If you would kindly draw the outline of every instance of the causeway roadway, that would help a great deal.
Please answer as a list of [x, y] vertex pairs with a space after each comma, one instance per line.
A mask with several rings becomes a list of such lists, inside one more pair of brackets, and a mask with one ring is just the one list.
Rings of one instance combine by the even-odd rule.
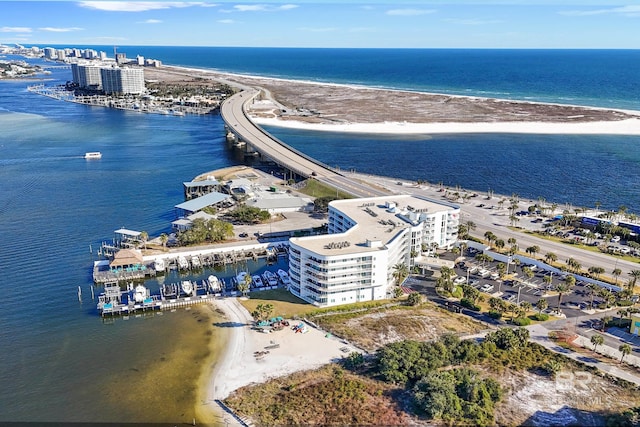
[[356, 197], [373, 197], [391, 194], [383, 189], [368, 185], [360, 181], [347, 177], [316, 160], [294, 149], [271, 135], [252, 122], [246, 113], [246, 104], [253, 102], [254, 98], [261, 92], [257, 89], [244, 86], [241, 91], [224, 101], [221, 107], [221, 115], [229, 131], [233, 133], [239, 140], [243, 141], [262, 156], [271, 160], [277, 164], [305, 178], [313, 178], [325, 184]]

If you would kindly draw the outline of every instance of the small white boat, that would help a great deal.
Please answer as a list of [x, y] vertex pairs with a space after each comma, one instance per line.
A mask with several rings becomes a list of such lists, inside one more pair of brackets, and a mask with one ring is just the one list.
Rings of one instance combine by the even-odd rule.
[[144, 300], [148, 298], [149, 294], [148, 289], [143, 285], [137, 285], [133, 293], [133, 298], [136, 303], [140, 303], [144, 302]]
[[157, 271], [164, 271], [166, 267], [164, 259], [159, 258], [161, 259], [156, 259], [154, 262], [154, 270]]
[[235, 278], [236, 284], [237, 286], [242, 284], [246, 283], [246, 276], [251, 277], [249, 274], [249, 273], [243, 271], [243, 272], [238, 273]]
[[201, 266], [201, 262], [199, 257], [197, 256], [192, 256], [191, 259], [191, 264], [194, 269], [200, 268]]
[[181, 270], [185, 270], [189, 268], [189, 264], [185, 257], [181, 256], [179, 256], [177, 261], [178, 265], [178, 268]]
[[101, 152], [86, 152], [84, 158], [87, 159], [100, 159], [102, 156]]
[[290, 278], [287, 272], [282, 269], [278, 269], [277, 273], [279, 278], [283, 285], [289, 285], [290, 283]]
[[188, 281], [182, 281], [181, 286], [182, 292], [186, 295], [188, 296], [192, 294], [194, 289], [193, 283], [192, 282], [187, 280]]
[[221, 289], [221, 285], [220, 281], [217, 276], [213, 275], [208, 276], [208, 281], [209, 289], [213, 292], [219, 292]]
[[268, 270], [263, 273], [263, 278], [268, 284], [268, 286], [277, 286], [278, 284], [278, 276], [274, 273]]
[[253, 275], [252, 278], [254, 287], [258, 287], [259, 288], [264, 287], [264, 284], [261, 277], [258, 275]]

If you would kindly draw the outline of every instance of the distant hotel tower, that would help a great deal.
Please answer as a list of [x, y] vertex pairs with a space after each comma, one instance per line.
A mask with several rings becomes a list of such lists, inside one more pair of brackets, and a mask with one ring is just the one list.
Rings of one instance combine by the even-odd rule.
[[144, 77], [144, 73], [143, 69], [137, 68], [121, 68], [113, 66], [102, 66], [90, 64], [83, 64], [71, 63], [72, 70], [73, 82], [77, 84], [82, 88], [97, 90], [101, 90], [106, 94], [142, 94], [145, 90]]

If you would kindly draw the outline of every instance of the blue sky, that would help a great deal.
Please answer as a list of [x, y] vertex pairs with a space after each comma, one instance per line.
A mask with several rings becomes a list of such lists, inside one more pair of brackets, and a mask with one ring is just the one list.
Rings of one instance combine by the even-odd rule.
[[281, 47], [368, 47], [415, 48], [640, 48], [640, 6], [602, 0], [568, 1], [469, 0], [452, 3], [447, 1], [337, 0], [313, 1], [256, 1], [232, 2], [224, 0], [214, 2], [110, 1], [0, 1], [0, 43], [79, 46], [84, 45], [151, 45]]

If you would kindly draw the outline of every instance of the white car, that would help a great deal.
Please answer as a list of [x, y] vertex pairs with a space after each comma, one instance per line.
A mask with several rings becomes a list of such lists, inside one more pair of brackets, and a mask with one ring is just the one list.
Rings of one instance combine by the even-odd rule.
[[466, 277], [462, 276], [459, 276], [455, 278], [453, 282], [458, 285], [462, 284], [466, 282]]
[[620, 236], [616, 236], [618, 235], [614, 236], [613, 236], [610, 241], [613, 242], [619, 242], [621, 240]]
[[483, 268], [478, 271], [478, 275], [480, 275], [482, 277], [486, 277], [490, 275], [490, 271], [486, 269]]
[[481, 289], [482, 292], [488, 292], [486, 293], [493, 291], [494, 287], [492, 284], [486, 284], [482, 286]]

